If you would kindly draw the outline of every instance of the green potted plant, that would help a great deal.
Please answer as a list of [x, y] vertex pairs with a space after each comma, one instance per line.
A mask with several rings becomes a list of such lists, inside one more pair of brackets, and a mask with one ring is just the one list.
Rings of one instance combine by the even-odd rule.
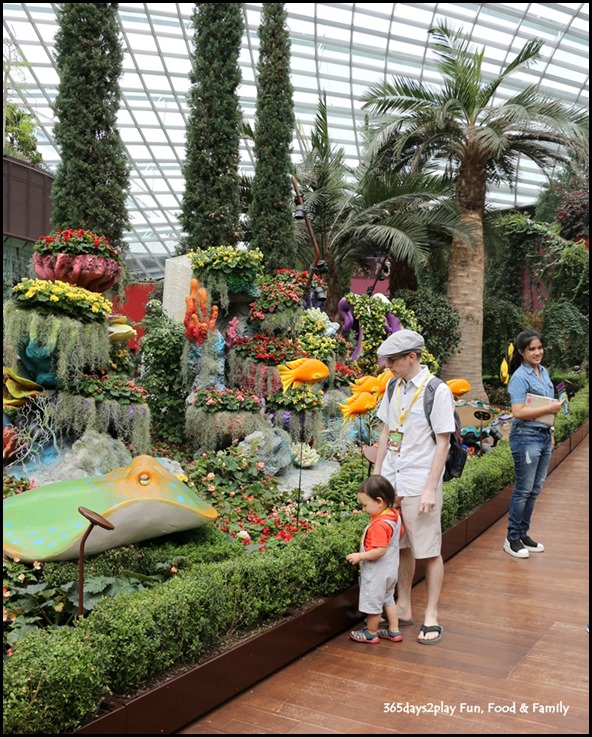
[[263, 253], [258, 249], [242, 249], [231, 246], [218, 246], [203, 250], [193, 251], [189, 253], [195, 277], [207, 288], [210, 293], [218, 298], [223, 309], [227, 311], [231, 301], [236, 301], [236, 295], [244, 296], [249, 301], [258, 294], [256, 285], [262, 273]]

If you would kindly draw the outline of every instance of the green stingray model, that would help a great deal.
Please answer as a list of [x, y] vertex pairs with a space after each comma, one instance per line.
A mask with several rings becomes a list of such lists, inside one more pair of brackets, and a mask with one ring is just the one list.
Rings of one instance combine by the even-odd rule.
[[4, 553], [13, 558], [17, 557], [26, 562], [74, 559], [78, 557], [80, 541], [89, 524], [78, 511], [78, 507], [83, 506], [104, 517], [114, 525], [114, 530], [106, 530], [96, 525], [85, 544], [85, 553], [91, 555], [116, 547], [178, 531], [198, 527], [215, 519], [218, 513], [208, 504], [200, 500], [194, 492], [153, 458], [143, 455], [135, 458], [128, 467], [115, 470], [105, 475], [66, 481], [42, 486], [4, 500]]

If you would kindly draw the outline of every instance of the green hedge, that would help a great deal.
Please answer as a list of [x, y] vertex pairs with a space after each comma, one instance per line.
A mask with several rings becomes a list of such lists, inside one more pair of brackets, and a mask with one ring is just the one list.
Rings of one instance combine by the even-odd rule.
[[[99, 602], [89, 617], [79, 622], [75, 627], [33, 632], [20, 640], [4, 664], [4, 734], [56, 734], [74, 730], [97, 715], [101, 702], [108, 694], [129, 695], [142, 684], [176, 664], [193, 663], [213, 647], [231, 643], [234, 636], [290, 613], [294, 608], [343, 590], [356, 583], [357, 571], [345, 561], [345, 554], [357, 549], [365, 520], [363, 515], [346, 515], [339, 521], [293, 539], [288, 546], [213, 563], [190, 539], [183, 550], [189, 562], [175, 577], [147, 591]], [[444, 485], [443, 530], [469, 514], [473, 508], [493, 496], [513, 480], [513, 465], [507, 441], [503, 441], [481, 459], [469, 461], [462, 478]], [[588, 418], [588, 386], [583, 387], [570, 401], [570, 414], [557, 416], [556, 439], [560, 443]], [[128, 550], [106, 556], [98, 566], [113, 568], [133, 557], [134, 568], [140, 559], [148, 574], [162, 554], [152, 553], [149, 545], [140, 552]], [[211, 557], [227, 557], [225, 545], [215, 532], [199, 532], [210, 544]], [[342, 471], [358, 483], [358, 469], [345, 465]], [[340, 488], [340, 481], [333, 476], [331, 489]], [[171, 543], [171, 554], [179, 555], [179, 546]]]
[[128, 695], [148, 679], [161, 674], [175, 664], [194, 662], [209, 649], [231, 641], [231, 636], [290, 613], [293, 608], [345, 589], [355, 583], [358, 572], [345, 561], [345, 555], [357, 549], [365, 521], [361, 515], [353, 515], [330, 527], [320, 527], [281, 549], [243, 556], [229, 561], [194, 566], [181, 571], [176, 577], [148, 591], [101, 601], [88, 618], [79, 622], [74, 628], [35, 632], [22, 638], [4, 664], [4, 734], [56, 734], [77, 728], [97, 714], [102, 699], [108, 694]]

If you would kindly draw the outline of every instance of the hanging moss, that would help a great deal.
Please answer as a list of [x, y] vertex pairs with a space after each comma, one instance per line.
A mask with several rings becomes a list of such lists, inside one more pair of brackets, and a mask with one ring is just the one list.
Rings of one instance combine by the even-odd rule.
[[237, 386], [243, 390], [255, 393], [261, 397], [270, 395], [282, 388], [281, 380], [277, 366], [270, 366], [250, 358], [245, 358], [241, 356], [237, 356], [235, 351], [229, 351], [227, 360], [229, 384]]
[[201, 452], [221, 449], [231, 445], [234, 439], [242, 440], [248, 435], [258, 430], [269, 429], [268, 419], [263, 415], [257, 412], [232, 412], [220, 411], [215, 413], [207, 412], [200, 408], [188, 405], [186, 412], [186, 435], [190, 440], [195, 450]]
[[78, 438], [88, 431], [92, 430], [103, 433], [109, 432], [117, 438], [132, 445], [134, 454], [144, 454], [150, 452], [150, 411], [148, 405], [122, 405], [112, 399], [96, 403], [94, 399], [60, 392], [52, 409], [56, 432], [62, 435], [73, 435]]
[[323, 403], [323, 412], [325, 417], [329, 419], [338, 417], [341, 418], [342, 416], [339, 404], [344, 404], [351, 395], [352, 394], [348, 391], [337, 389], [331, 389], [325, 393]]
[[307, 442], [317, 437], [321, 431], [323, 426], [322, 411], [303, 411], [299, 412], [286, 410], [277, 410], [269, 414], [274, 426], [279, 427], [287, 431], [294, 442], [299, 443], [303, 440]]
[[79, 381], [85, 371], [94, 372], [109, 366], [110, 360], [110, 347], [106, 322], [84, 323], [65, 316], [46, 315], [30, 310], [19, 309], [14, 301], [9, 301], [4, 308], [4, 339], [9, 348], [7, 357], [11, 358], [9, 365], [16, 369], [17, 352], [31, 341], [36, 341], [40, 348], [47, 349], [52, 356], [53, 369], [61, 385], [66, 387], [74, 381]]
[[288, 308], [274, 313], [266, 312], [263, 320], [258, 321], [259, 327], [259, 332], [266, 334], [284, 334], [288, 333], [296, 335], [303, 312], [302, 308]]

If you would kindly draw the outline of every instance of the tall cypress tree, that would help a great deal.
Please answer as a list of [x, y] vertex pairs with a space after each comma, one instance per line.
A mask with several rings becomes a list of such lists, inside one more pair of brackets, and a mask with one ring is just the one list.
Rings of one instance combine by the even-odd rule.
[[290, 40], [286, 24], [287, 14], [283, 3], [263, 3], [262, 17], [259, 29], [260, 49], [258, 64], [256, 120], [254, 152], [256, 163], [256, 169], [252, 190], [252, 204], [250, 209], [251, 245], [260, 248], [266, 256], [265, 263], [268, 271], [295, 264], [295, 242], [293, 212], [293, 191], [289, 176], [292, 170], [291, 153], [294, 125], [293, 88], [290, 79]]
[[60, 80], [54, 109], [57, 119], [53, 133], [62, 158], [52, 188], [52, 220], [55, 228], [84, 227], [104, 236], [115, 246], [124, 248], [123, 233], [130, 228], [126, 204], [130, 166], [116, 123], [120, 99], [119, 79], [122, 73], [123, 54], [117, 19], [118, 3], [62, 3], [57, 10], [59, 27], [56, 37], [56, 62]]
[[237, 90], [242, 77], [238, 63], [244, 26], [241, 3], [197, 3], [192, 18], [194, 30], [194, 52], [190, 76], [191, 86], [188, 98], [190, 110], [186, 136], [185, 187], [180, 222], [187, 235], [181, 247], [182, 252], [192, 249], [235, 244], [239, 236], [240, 192], [238, 171], [241, 115]]

